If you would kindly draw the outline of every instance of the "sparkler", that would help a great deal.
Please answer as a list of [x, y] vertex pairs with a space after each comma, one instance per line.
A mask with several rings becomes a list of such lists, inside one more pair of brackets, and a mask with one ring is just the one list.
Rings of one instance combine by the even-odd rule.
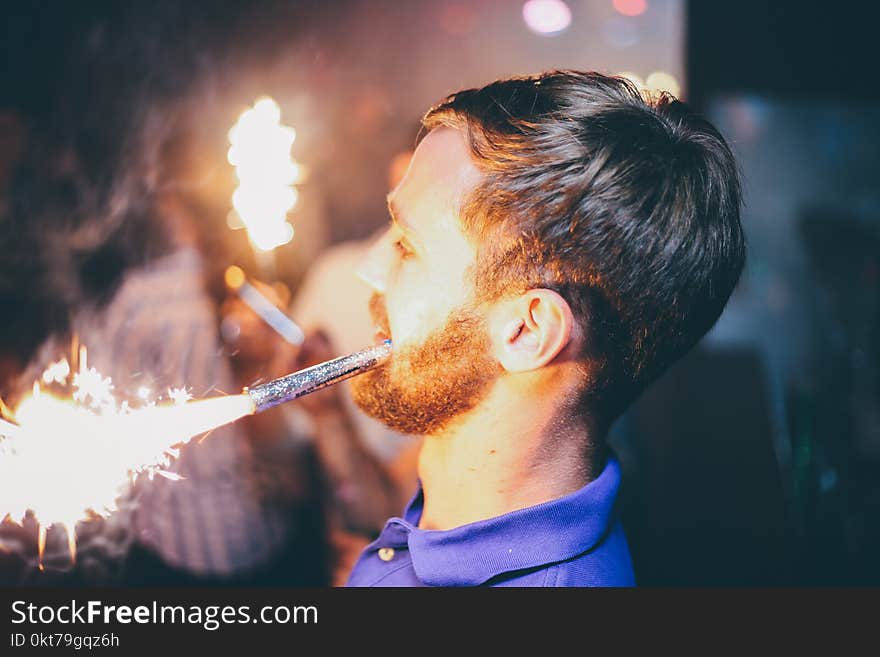
[[[71, 561], [75, 560], [75, 524], [92, 513], [107, 516], [115, 510], [117, 498], [139, 473], [164, 476], [174, 480], [181, 477], [166, 470], [179, 453], [178, 446], [188, 442], [192, 437], [316, 391], [379, 366], [389, 358], [393, 347], [388, 339], [381, 344], [337, 358], [245, 390], [241, 394], [192, 401], [186, 389], [169, 389], [170, 405], [147, 401], [143, 407], [131, 408], [127, 402], [118, 403], [113, 396], [113, 383], [87, 364], [86, 348], [80, 348], [77, 373], [63, 360], [52, 364], [34, 385], [33, 392], [18, 405], [13, 414], [16, 424], [0, 419], [0, 516], [19, 522], [30, 509], [40, 524], [38, 543], [40, 569], [45, 548], [47, 528], [55, 523], [66, 527]], [[58, 387], [70, 388], [66, 397], [55, 393]], [[76, 485], [58, 489], [75, 476]]]
[[19, 523], [29, 509], [40, 524], [38, 543], [41, 569], [48, 527], [56, 523], [66, 528], [71, 561], [75, 560], [75, 524], [92, 514], [107, 516], [115, 510], [117, 499], [139, 474], [179, 478], [167, 469], [179, 453], [177, 445], [186, 443], [193, 437], [253, 412], [253, 404], [239, 395], [191, 402], [188, 391], [169, 389], [169, 402], [157, 403], [146, 399], [142, 407], [132, 408], [128, 402], [115, 400], [112, 381], [88, 366], [85, 347], [78, 352], [78, 370], [74, 372], [66, 359], [53, 363], [34, 384], [33, 391], [18, 404], [12, 414], [15, 423], [0, 419], [0, 518], [7, 516]]
[[290, 150], [296, 136], [295, 130], [280, 123], [280, 107], [272, 98], [264, 97], [255, 102], [254, 106], [245, 110], [228, 134], [231, 146], [226, 159], [236, 168], [239, 185], [232, 197], [234, 212], [230, 217], [230, 226], [246, 228], [258, 262], [264, 270], [263, 275], [269, 279], [274, 268], [273, 249], [290, 241], [294, 232], [293, 228], [286, 220], [286, 215], [296, 204], [298, 196], [294, 184], [300, 177], [300, 165], [290, 158]]

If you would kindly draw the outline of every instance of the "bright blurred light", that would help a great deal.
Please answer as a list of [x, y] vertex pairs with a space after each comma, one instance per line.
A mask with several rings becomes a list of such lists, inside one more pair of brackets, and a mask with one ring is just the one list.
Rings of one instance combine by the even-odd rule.
[[62, 384], [65, 383], [70, 373], [70, 368], [66, 357], [57, 362], [50, 364], [43, 374], [42, 379], [45, 384], [58, 383]]
[[193, 398], [190, 392], [185, 388], [168, 388], [168, 398], [175, 404], [184, 404], [192, 400]]
[[524, 20], [529, 29], [539, 34], [549, 35], [561, 32], [570, 25], [572, 18], [570, 7], [562, 0], [529, 0], [524, 5], [522, 11]]
[[[269, 251], [290, 241], [293, 236], [293, 228], [286, 220], [287, 213], [296, 205], [298, 194], [292, 186], [300, 177], [300, 167], [290, 156], [290, 150], [296, 136], [295, 130], [280, 123], [281, 114], [279, 105], [271, 98], [262, 98], [244, 112], [229, 132], [230, 147], [227, 160], [234, 166], [240, 185], [233, 194], [232, 201], [237, 217], [246, 229], [253, 246], [262, 251]], [[232, 227], [236, 222], [228, 222]]]
[[645, 81], [645, 86], [649, 91], [656, 92], [666, 91], [677, 98], [681, 92], [680, 84], [675, 76], [669, 73], [662, 71], [655, 71], [648, 75]]
[[613, 8], [619, 13], [625, 16], [633, 17], [643, 14], [647, 8], [647, 0], [613, 0]]

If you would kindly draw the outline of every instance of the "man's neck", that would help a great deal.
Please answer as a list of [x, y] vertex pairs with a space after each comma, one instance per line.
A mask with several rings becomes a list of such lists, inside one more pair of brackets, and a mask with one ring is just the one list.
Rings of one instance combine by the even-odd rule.
[[511, 398], [496, 388], [487, 400], [458, 423], [439, 434], [425, 437], [419, 460], [419, 475], [423, 487], [425, 503], [419, 526], [424, 529], [447, 529], [486, 519], [552, 500], [574, 492], [593, 479], [593, 455], [589, 446], [600, 442], [587, 421], [546, 405], [524, 402], [512, 403]]

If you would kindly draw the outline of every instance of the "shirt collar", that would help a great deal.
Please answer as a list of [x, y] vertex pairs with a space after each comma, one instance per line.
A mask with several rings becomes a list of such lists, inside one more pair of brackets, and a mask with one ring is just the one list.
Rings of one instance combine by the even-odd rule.
[[408, 530], [407, 542], [415, 572], [424, 584], [436, 586], [475, 586], [503, 573], [545, 566], [574, 557], [595, 547], [609, 530], [620, 480], [620, 467], [616, 459], [610, 458], [600, 476], [582, 488], [562, 498], [449, 530], [424, 530], [417, 527], [423, 509], [423, 492], [420, 488], [408, 506], [402, 520], [395, 520]]

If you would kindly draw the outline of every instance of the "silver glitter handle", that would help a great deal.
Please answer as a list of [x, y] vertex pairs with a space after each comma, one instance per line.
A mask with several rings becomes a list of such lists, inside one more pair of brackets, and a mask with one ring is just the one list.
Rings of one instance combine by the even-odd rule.
[[381, 364], [391, 355], [392, 349], [391, 340], [385, 340], [382, 344], [359, 351], [352, 354], [334, 359], [245, 390], [255, 404], [255, 412], [261, 412], [278, 405], [298, 398], [369, 370]]

